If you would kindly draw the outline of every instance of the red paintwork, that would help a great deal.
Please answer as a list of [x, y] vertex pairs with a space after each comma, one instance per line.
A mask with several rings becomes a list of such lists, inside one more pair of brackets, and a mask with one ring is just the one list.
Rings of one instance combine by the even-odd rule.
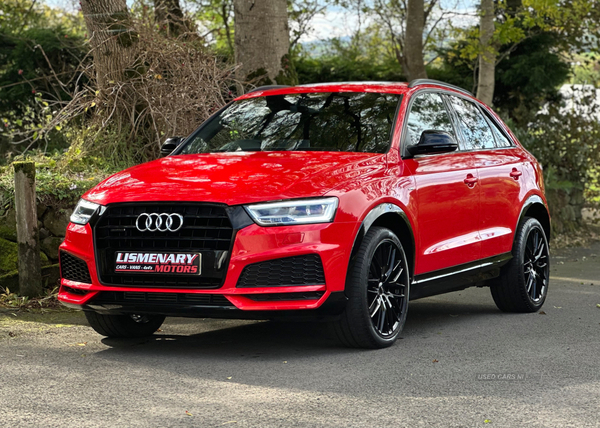
[[311, 152], [236, 152], [225, 153], [171, 156], [133, 167], [110, 177], [83, 195], [84, 199], [104, 205], [123, 201], [159, 201], [163, 200], [219, 202], [234, 205], [276, 200], [317, 196], [322, 195], [342, 182], [354, 178], [361, 170], [385, 167], [385, 155], [361, 153]]
[[[90, 226], [70, 225], [61, 248], [86, 261], [94, 284], [83, 284], [63, 279], [59, 300], [80, 306], [101, 290], [224, 294], [236, 307], [245, 310], [311, 309], [321, 305], [331, 292], [343, 290], [351, 250], [362, 221], [373, 208], [383, 203], [393, 203], [404, 210], [413, 230], [416, 248], [414, 274], [422, 274], [510, 251], [521, 208], [528, 197], [538, 195], [544, 200], [541, 169], [533, 157], [523, 149], [511, 133], [517, 147], [512, 148], [428, 156], [402, 160], [399, 155], [402, 127], [410, 97], [424, 87], [437, 87], [430, 84], [409, 88], [405, 83], [350, 83], [317, 85], [253, 92], [238, 99], [274, 94], [310, 92], [362, 91], [404, 94], [393, 134], [391, 147], [387, 154], [319, 152], [251, 152], [172, 156], [130, 168], [107, 179], [84, 195], [85, 199], [102, 204], [138, 201], [192, 201], [215, 202], [233, 205], [307, 197], [336, 196], [340, 199], [334, 223], [297, 226], [272, 227], [248, 226], [237, 233], [224, 286], [215, 290], [204, 290], [109, 287], [98, 283]], [[235, 285], [244, 266], [256, 261], [318, 252], [323, 260], [326, 284], [312, 286], [236, 289]], [[326, 291], [319, 300], [298, 301], [256, 302], [243, 296], [255, 293], [280, 293], [297, 291]], [[65, 287], [89, 291], [85, 296], [69, 293]], [[514, 169], [522, 173], [516, 179], [510, 175]]]

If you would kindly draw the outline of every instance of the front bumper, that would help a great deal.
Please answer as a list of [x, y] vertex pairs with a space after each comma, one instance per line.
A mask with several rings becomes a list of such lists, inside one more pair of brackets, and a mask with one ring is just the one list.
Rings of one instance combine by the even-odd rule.
[[[159, 313], [171, 316], [211, 317], [259, 319], [278, 317], [282, 315], [295, 316], [311, 312], [315, 315], [337, 314], [341, 312], [345, 299], [343, 292], [353, 240], [359, 224], [351, 222], [334, 222], [321, 224], [273, 227], [262, 227], [252, 224], [237, 231], [231, 252], [225, 280], [220, 288], [212, 289], [203, 289], [155, 287], [114, 286], [104, 285], [99, 281], [94, 249], [92, 228], [88, 225], [69, 224], [66, 237], [59, 249], [84, 261], [89, 271], [90, 283], [78, 282], [62, 278], [58, 299], [68, 306], [105, 313]], [[264, 287], [238, 287], [238, 281], [245, 267], [256, 263], [317, 253], [322, 262], [325, 280], [323, 284]], [[209, 303], [201, 302], [202, 296], [215, 297]]]

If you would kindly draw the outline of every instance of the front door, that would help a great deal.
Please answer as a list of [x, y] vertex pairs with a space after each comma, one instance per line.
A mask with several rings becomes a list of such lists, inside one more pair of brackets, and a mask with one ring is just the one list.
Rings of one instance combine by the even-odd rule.
[[[415, 238], [418, 242], [414, 273], [418, 275], [475, 261], [480, 258], [480, 238], [478, 233], [479, 219], [479, 199], [480, 187], [472, 153], [460, 150], [456, 152], [425, 155], [419, 155], [409, 159], [405, 159], [405, 163], [414, 175], [416, 186], [416, 198], [418, 213], [418, 222], [415, 226]], [[448, 131], [459, 141], [442, 97], [438, 93], [430, 92], [417, 94], [411, 104], [403, 143], [405, 147], [418, 143], [422, 131], [427, 130]]]

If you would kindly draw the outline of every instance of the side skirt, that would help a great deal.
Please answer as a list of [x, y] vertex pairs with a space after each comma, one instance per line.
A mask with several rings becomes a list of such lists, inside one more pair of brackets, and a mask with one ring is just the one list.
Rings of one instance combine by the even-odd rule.
[[469, 287], [485, 285], [486, 281], [496, 278], [500, 275], [500, 268], [511, 260], [513, 254], [509, 252], [503, 254], [465, 264], [423, 274], [415, 276], [412, 282], [410, 292], [410, 300], [414, 300], [422, 298], [464, 289]]

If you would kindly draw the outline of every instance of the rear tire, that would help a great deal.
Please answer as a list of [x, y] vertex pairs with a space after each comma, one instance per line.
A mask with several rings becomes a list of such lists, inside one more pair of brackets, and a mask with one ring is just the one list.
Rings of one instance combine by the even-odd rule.
[[85, 311], [85, 315], [91, 327], [98, 333], [106, 337], [119, 338], [130, 338], [150, 336], [159, 329], [166, 317], [162, 315], [105, 315], [89, 311]]
[[517, 231], [515, 241], [513, 245], [513, 258], [503, 269], [498, 282], [490, 287], [492, 296], [497, 306], [501, 311], [508, 312], [528, 313], [538, 311], [543, 305], [547, 295], [549, 280], [549, 245], [543, 227], [536, 218], [526, 218]]
[[350, 264], [345, 292], [348, 300], [345, 310], [340, 319], [333, 323], [334, 331], [343, 344], [350, 347], [369, 348], [383, 348], [393, 345], [403, 328], [406, 320], [409, 296], [409, 271], [405, 253], [399, 238], [387, 228], [373, 227], [366, 234], [355, 258]]

